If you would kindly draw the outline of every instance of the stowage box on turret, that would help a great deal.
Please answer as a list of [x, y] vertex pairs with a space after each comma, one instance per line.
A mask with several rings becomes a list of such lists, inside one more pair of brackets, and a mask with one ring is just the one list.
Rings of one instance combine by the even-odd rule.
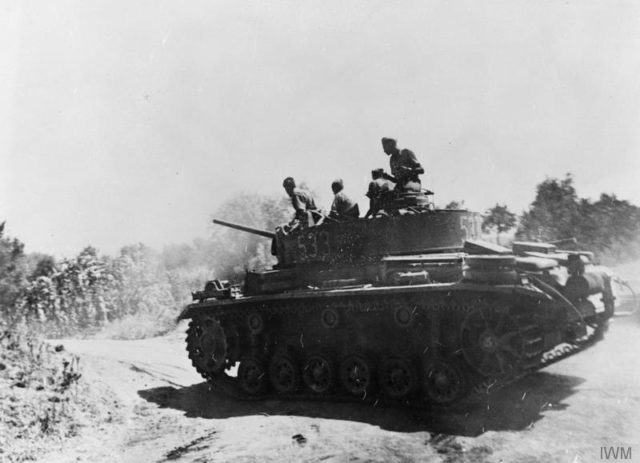
[[218, 223], [269, 238], [279, 263], [267, 272], [248, 272], [241, 292], [238, 286], [215, 280], [193, 295], [195, 301], [184, 309], [179, 319], [191, 319], [186, 340], [189, 357], [198, 372], [220, 390], [241, 398], [301, 398], [379, 400], [424, 405], [449, 405], [461, 399], [476, 386], [511, 380], [580, 351], [600, 338], [614, 309], [609, 270], [593, 264], [590, 252], [558, 250], [554, 244], [515, 243], [512, 250], [479, 241], [481, 217], [472, 212], [416, 206], [398, 209], [389, 216], [338, 223], [325, 222], [274, 233], [223, 222]]

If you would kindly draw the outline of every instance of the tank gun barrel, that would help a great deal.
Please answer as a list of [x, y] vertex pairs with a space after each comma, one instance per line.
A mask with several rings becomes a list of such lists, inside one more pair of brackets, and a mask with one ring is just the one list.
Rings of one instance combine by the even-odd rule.
[[220, 220], [214, 218], [212, 223], [224, 226], [234, 229], [250, 233], [267, 238], [271, 238], [271, 239], [275, 238], [275, 233], [246, 226]]

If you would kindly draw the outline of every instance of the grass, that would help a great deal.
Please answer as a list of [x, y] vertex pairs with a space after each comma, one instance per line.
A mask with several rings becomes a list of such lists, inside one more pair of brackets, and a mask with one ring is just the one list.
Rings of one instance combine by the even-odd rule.
[[78, 418], [87, 413], [87, 405], [83, 399], [79, 358], [64, 352], [62, 346], [54, 347], [42, 341], [22, 327], [21, 329], [1, 329], [0, 334], [0, 461], [13, 462], [31, 461], [61, 444], [63, 440], [76, 435], [83, 420]]

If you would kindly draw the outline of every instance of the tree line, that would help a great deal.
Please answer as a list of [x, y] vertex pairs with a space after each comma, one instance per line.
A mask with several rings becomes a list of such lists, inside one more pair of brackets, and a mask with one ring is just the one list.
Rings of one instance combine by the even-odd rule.
[[568, 174], [563, 179], [549, 178], [537, 185], [535, 198], [527, 210], [518, 217], [504, 205], [497, 204], [485, 214], [483, 228], [499, 234], [516, 228], [515, 239], [548, 242], [575, 238], [578, 247], [595, 252], [600, 259], [610, 264], [636, 259], [640, 256], [640, 208], [611, 194], [603, 194], [595, 201], [579, 197], [576, 191], [572, 175]]

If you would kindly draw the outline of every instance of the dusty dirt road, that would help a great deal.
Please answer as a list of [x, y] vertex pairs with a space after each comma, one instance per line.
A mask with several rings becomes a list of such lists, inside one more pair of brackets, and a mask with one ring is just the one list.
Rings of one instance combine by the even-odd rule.
[[555, 462], [604, 462], [601, 446], [631, 450], [631, 461], [640, 461], [640, 313], [633, 317], [614, 319], [604, 341], [585, 351], [536, 373], [494, 393], [464, 403], [446, 412], [435, 413], [358, 404], [294, 403], [285, 401], [243, 402], [214, 394], [192, 369], [184, 351], [182, 333], [139, 341], [64, 341], [66, 349], [81, 356], [86, 378], [102, 398], [101, 425], [87, 426], [82, 435], [67, 443], [64, 453], [47, 456], [46, 461], [204, 462], [210, 461], [312, 461]]

